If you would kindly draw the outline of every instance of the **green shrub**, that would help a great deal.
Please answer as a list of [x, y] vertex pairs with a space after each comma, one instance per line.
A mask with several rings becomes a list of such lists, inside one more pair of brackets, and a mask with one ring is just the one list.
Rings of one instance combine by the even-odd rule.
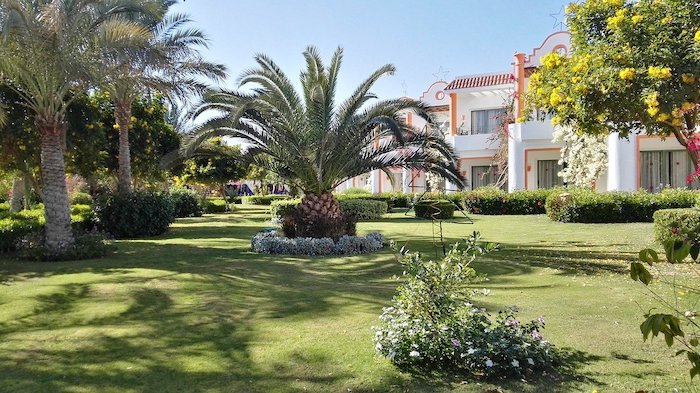
[[72, 205], [91, 205], [93, 201], [93, 199], [91, 195], [87, 193], [83, 192], [73, 192], [70, 196], [70, 200]]
[[170, 190], [170, 197], [172, 200], [174, 205], [176, 218], [193, 217], [200, 217], [203, 213], [203, 208], [200, 196], [195, 191], [183, 188], [178, 188]]
[[339, 194], [335, 196], [339, 201], [355, 199], [371, 200], [385, 202], [390, 210], [394, 208], [405, 208], [409, 207], [413, 200], [413, 194], [406, 194], [399, 192], [384, 192], [386, 193], [374, 194]]
[[363, 188], [355, 187], [351, 187], [342, 192], [343, 194], [348, 195], [354, 195], [358, 194], [365, 195], [369, 195], [372, 193], [371, 192]]
[[501, 189], [496, 187], [485, 187], [470, 191], [461, 193], [447, 194], [450, 195], [456, 195], [452, 198], [457, 198], [461, 197], [466, 208], [469, 212], [477, 214], [494, 215], [520, 215], [541, 214], [545, 214], [545, 205], [547, 197], [553, 190], [520, 190], [508, 193]]
[[272, 219], [280, 219], [285, 216], [291, 214], [296, 207], [301, 203], [301, 199], [292, 199], [288, 200], [281, 200], [273, 201], [270, 206], [271, 211]]
[[290, 199], [289, 195], [255, 195], [251, 196], [247, 196], [242, 198], [243, 204], [252, 205], [260, 205], [269, 206], [273, 201]]
[[1, 203], [0, 204], [0, 218], [3, 218], [9, 215], [9, 210], [10, 208], [9, 203], [5, 202]]
[[[19, 243], [25, 236], [43, 231], [45, 221], [43, 205], [40, 204], [32, 210], [25, 210], [11, 214], [0, 215], [0, 253], [16, 251]], [[91, 206], [85, 205], [75, 205], [71, 207], [71, 217], [73, 229], [79, 231], [90, 230], [94, 228], [94, 216]]]
[[340, 201], [341, 208], [344, 214], [354, 216], [358, 221], [375, 220], [380, 219], [388, 210], [388, 204], [383, 201], [363, 199], [348, 199]]
[[134, 238], [159, 235], [167, 231], [174, 219], [175, 207], [173, 202], [168, 194], [160, 192], [136, 191], [129, 193], [121, 193], [109, 194], [97, 201], [97, 205], [95, 210], [100, 228], [116, 238]]
[[551, 193], [546, 202], [546, 213], [553, 220], [563, 222], [592, 223], [652, 222], [654, 211], [663, 209], [692, 207], [697, 197], [697, 192], [688, 190], [665, 190], [658, 194], [650, 194], [644, 191], [636, 192], [604, 192], [600, 193], [589, 189], [569, 189], [561, 188]]
[[[663, 246], [667, 254], [667, 259], [671, 262], [681, 262], [686, 256], [690, 255], [692, 259], [697, 261], [700, 250], [700, 208], [687, 208], [685, 209], [667, 209], [659, 210], [653, 215], [656, 240]], [[674, 255], [670, 254], [672, 251]]]
[[31, 233], [42, 229], [44, 225], [44, 220], [43, 211], [25, 211], [13, 214], [6, 218], [0, 220], [0, 253], [15, 251], [20, 240]]
[[210, 198], [205, 201], [204, 206], [204, 212], [208, 214], [214, 214], [227, 213], [235, 210], [234, 205], [226, 203], [223, 198]]
[[107, 237], [104, 233], [98, 232], [85, 232], [81, 231], [75, 234], [75, 244], [57, 256], [45, 247], [43, 230], [38, 230], [23, 237], [18, 244], [19, 252], [19, 256], [24, 259], [36, 261], [69, 261], [90, 259], [103, 257], [115, 250], [115, 247], [107, 241]]
[[441, 200], [421, 200], [414, 205], [414, 208], [416, 217], [420, 217], [430, 219], [448, 219], [453, 218], [456, 207], [454, 205], [451, 201]]

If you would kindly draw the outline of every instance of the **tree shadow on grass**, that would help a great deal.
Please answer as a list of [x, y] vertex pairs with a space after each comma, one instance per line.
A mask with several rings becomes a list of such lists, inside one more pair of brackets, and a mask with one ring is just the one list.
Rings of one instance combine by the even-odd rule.
[[490, 254], [487, 259], [490, 262], [501, 262], [523, 264], [528, 266], [545, 267], [559, 270], [568, 275], [578, 275], [582, 274], [591, 275], [607, 274], [611, 273], [624, 274], [628, 273], [629, 262], [637, 258], [637, 253], [625, 251], [610, 252], [595, 250], [578, 250], [564, 249], [559, 247], [528, 244], [501, 244], [500, 251]]
[[[0, 322], [0, 339], [4, 346], [0, 353], [0, 382], [6, 391], [69, 392], [79, 387], [96, 391], [286, 391], [302, 391], [305, 384], [318, 387], [353, 378], [356, 374], [339, 365], [328, 370], [329, 359], [299, 353], [269, 367], [253, 360], [250, 345], [266, 338], [258, 336], [256, 321], [288, 318], [298, 321], [337, 316], [347, 306], [378, 315], [394, 294], [397, 282], [390, 278], [402, 270], [390, 251], [356, 257], [336, 258], [315, 258], [260, 255], [249, 252], [248, 239], [263, 227], [258, 225], [227, 227], [236, 220], [225, 216], [214, 225], [195, 219], [156, 239], [118, 242], [118, 254], [102, 260], [74, 262], [34, 263], [0, 262], [0, 274], [8, 285], [21, 285], [35, 279], [57, 277], [52, 292], [29, 296], [36, 306], [17, 318]], [[508, 276], [531, 273], [533, 266], [549, 266], [536, 255], [544, 254], [532, 246], [532, 259], [525, 262], [508, 262], [522, 253], [519, 249], [497, 261], [498, 286], [507, 284]], [[424, 236], [407, 236], [411, 249], [429, 253], [434, 251], [432, 241]], [[558, 384], [569, 387], [578, 386], [579, 375], [563, 373]], [[428, 379], [424, 382], [408, 379], [405, 386], [429, 389], [436, 381]], [[514, 391], [527, 391], [528, 384], [499, 380], [495, 386], [514, 386]], [[102, 305], [109, 313], [80, 313], [83, 307]], [[572, 357], [573, 369], [594, 360], [583, 353], [579, 361]], [[553, 381], [533, 381], [543, 391], [566, 391], [549, 389]], [[381, 381], [366, 390], [387, 391], [393, 388]], [[79, 283], [69, 282], [73, 275], [85, 274], [89, 277]], [[114, 304], [114, 299], [122, 301], [122, 307]], [[110, 296], [109, 289], [119, 292]]]

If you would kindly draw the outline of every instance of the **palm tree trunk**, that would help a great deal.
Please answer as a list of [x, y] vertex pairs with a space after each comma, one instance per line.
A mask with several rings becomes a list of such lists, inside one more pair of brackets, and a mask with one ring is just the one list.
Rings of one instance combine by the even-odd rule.
[[129, 135], [129, 129], [131, 118], [131, 103], [123, 103], [115, 102], [115, 117], [119, 130], [119, 148], [118, 163], [119, 167], [118, 172], [118, 191], [121, 193], [129, 193], [132, 189], [132, 178], [130, 152]]
[[45, 205], [45, 236], [46, 246], [51, 253], [59, 254], [63, 252], [75, 242], [71, 228], [70, 207], [66, 184], [64, 149], [62, 143], [65, 132], [62, 125], [55, 121], [49, 121], [38, 125], [41, 136], [41, 159], [40, 166], [42, 174], [43, 188], [43, 201]]
[[25, 188], [25, 181], [24, 177], [20, 176], [13, 179], [12, 195], [10, 202], [10, 212], [14, 213], [22, 210], [24, 206]]

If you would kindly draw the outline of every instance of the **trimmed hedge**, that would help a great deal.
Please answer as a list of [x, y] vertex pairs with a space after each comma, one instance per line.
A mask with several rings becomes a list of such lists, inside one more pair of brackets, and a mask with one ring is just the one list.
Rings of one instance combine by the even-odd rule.
[[375, 220], [380, 219], [388, 210], [388, 204], [383, 201], [363, 199], [349, 199], [340, 201], [341, 209], [344, 214], [354, 216], [358, 221]]
[[414, 198], [414, 194], [406, 194], [399, 192], [384, 192], [386, 193], [374, 194], [337, 194], [336, 197], [339, 201], [357, 199], [371, 200], [385, 202], [390, 210], [394, 208], [408, 208], [411, 204]]
[[[342, 210], [345, 214], [349, 214], [355, 217], [358, 221], [375, 220], [380, 219], [388, 210], [388, 204], [384, 201], [369, 199], [349, 198], [351, 199], [341, 199], [339, 202]], [[301, 199], [292, 199], [290, 200], [283, 200], [273, 201], [271, 205], [271, 214], [273, 220], [281, 218], [292, 213], [295, 208], [301, 203]]]
[[448, 194], [447, 199], [451, 200], [459, 206], [463, 206], [468, 211], [473, 214], [496, 215], [521, 215], [544, 214], [546, 199], [553, 190], [520, 190], [508, 193], [499, 188], [493, 187], [485, 187], [471, 191]]
[[604, 192], [600, 193], [589, 189], [565, 189], [561, 188], [551, 193], [546, 202], [546, 213], [553, 220], [562, 222], [587, 223], [614, 223], [637, 222], [652, 222], [654, 212], [663, 209], [689, 208], [695, 205], [698, 195], [697, 191], [677, 189], [667, 189], [658, 194], [650, 194], [646, 192]]
[[272, 218], [273, 220], [280, 219], [285, 216], [291, 214], [296, 207], [301, 203], [301, 199], [291, 199], [287, 200], [283, 200], [273, 201], [270, 206]]
[[41, 230], [44, 226], [44, 214], [43, 210], [37, 210], [24, 211], [13, 214], [4, 219], [0, 219], [0, 253], [16, 251], [19, 240], [31, 233]]
[[455, 210], [456, 209], [453, 202], [444, 200], [422, 200], [414, 205], [414, 208], [416, 217], [420, 217], [430, 219], [448, 219], [453, 218]]
[[[665, 209], [656, 211], [653, 216], [655, 235], [657, 241], [665, 248], [672, 244], [677, 249], [687, 246], [692, 258], [697, 261], [700, 250], [700, 208], [688, 208], [686, 209]], [[667, 249], [667, 255], [669, 250]]]
[[[40, 207], [30, 210], [25, 210], [11, 214], [8, 213], [4, 218], [0, 219], [0, 253], [12, 252], [17, 250], [17, 246], [20, 240], [26, 236], [41, 231], [44, 227], [45, 222], [43, 205], [38, 206]], [[89, 229], [92, 223], [92, 210], [90, 206], [86, 205], [75, 205], [71, 207], [71, 219], [74, 230], [85, 229]]]
[[260, 205], [269, 206], [273, 201], [290, 199], [290, 196], [286, 195], [254, 195], [252, 196], [246, 196], [242, 198], [243, 204], [252, 205]]
[[159, 235], [166, 232], [175, 217], [175, 205], [169, 195], [161, 192], [139, 191], [134, 191], [130, 193], [117, 193], [107, 195], [97, 201], [95, 210], [100, 228], [116, 238], [135, 238]]
[[204, 203], [204, 212], [208, 214], [227, 213], [235, 210], [232, 204], [227, 204], [223, 198], [208, 198]]

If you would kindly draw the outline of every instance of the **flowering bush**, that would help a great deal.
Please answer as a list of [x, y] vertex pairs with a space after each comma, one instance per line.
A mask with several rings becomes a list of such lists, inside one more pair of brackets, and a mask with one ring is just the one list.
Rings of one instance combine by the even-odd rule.
[[601, 135], [589, 135], [576, 132], [572, 127], [558, 126], [554, 128], [553, 141], [563, 143], [560, 162], [567, 164], [559, 174], [563, 178], [566, 183], [579, 187], [590, 187], [607, 168], [608, 164], [607, 146], [606, 137]]
[[377, 251], [383, 248], [384, 242], [384, 236], [378, 233], [371, 233], [364, 237], [344, 235], [336, 243], [330, 238], [312, 238], [308, 237], [288, 238], [281, 235], [276, 231], [265, 231], [257, 234], [252, 238], [251, 243], [252, 250], [256, 252], [268, 254], [297, 255], [319, 256], [322, 255], [340, 255], [363, 254]]
[[522, 377], [553, 368], [558, 360], [558, 353], [548, 341], [544, 340], [540, 332], [544, 326], [544, 318], [524, 323], [517, 320], [515, 307], [501, 312], [492, 320], [485, 311], [474, 306], [469, 301], [474, 292], [465, 288], [466, 284], [478, 282], [480, 276], [469, 265], [476, 256], [492, 251], [496, 245], [479, 243], [479, 234], [475, 232], [464, 244], [456, 244], [441, 261], [423, 261], [419, 253], [404, 254], [401, 261], [405, 269], [406, 282], [398, 288], [391, 307], [386, 308], [380, 317], [381, 325], [375, 328], [375, 351], [389, 359], [399, 367], [424, 371], [438, 371], [456, 373], [473, 377]]

